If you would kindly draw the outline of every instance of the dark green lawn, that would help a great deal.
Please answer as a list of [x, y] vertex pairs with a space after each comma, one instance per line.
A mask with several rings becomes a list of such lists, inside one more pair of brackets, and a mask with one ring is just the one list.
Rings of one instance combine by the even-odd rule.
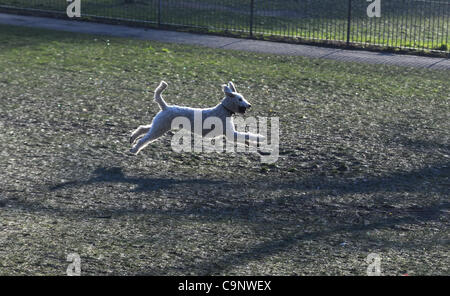
[[[380, 254], [382, 273], [392, 275], [448, 275], [449, 147], [450, 83], [447, 72], [260, 54], [5, 26], [0, 27], [0, 181], [0, 275], [65, 275], [68, 253], [80, 253], [83, 274], [179, 274], [366, 275], [366, 255], [373, 252]], [[129, 133], [140, 124], [148, 123], [158, 110], [150, 94], [162, 78], [170, 84], [164, 98], [170, 103], [196, 107], [213, 106], [222, 98], [220, 84], [232, 79], [254, 108], [247, 116], [278, 116], [281, 124], [280, 159], [273, 165], [261, 164], [258, 155], [246, 153], [233, 154], [175, 153], [170, 149], [170, 135], [152, 144], [136, 156], [127, 155]]]

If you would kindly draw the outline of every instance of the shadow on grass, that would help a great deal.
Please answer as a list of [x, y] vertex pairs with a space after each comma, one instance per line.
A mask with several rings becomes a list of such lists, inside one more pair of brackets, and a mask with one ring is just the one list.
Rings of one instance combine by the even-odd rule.
[[[450, 163], [445, 163], [406, 172], [395, 172], [390, 175], [355, 179], [351, 180], [343, 178], [337, 178], [329, 179], [325, 177], [314, 177], [298, 182], [294, 182], [276, 183], [276, 187], [280, 188], [307, 189], [319, 188], [322, 190], [336, 190], [342, 193], [364, 193], [387, 192], [430, 192], [430, 188], [426, 188], [422, 185], [436, 179], [448, 179], [450, 176]], [[431, 189], [431, 192], [450, 194], [450, 189], [446, 186], [436, 186]]]
[[[28, 27], [11, 26], [0, 24], [0, 34], [4, 38], [0, 44], [0, 50], [5, 52], [9, 50], [20, 49], [25, 46], [28, 47], [34, 47], [39, 48], [41, 45], [44, 49], [49, 44], [56, 42], [60, 43], [62, 47], [70, 43], [74, 43], [78, 45], [83, 44], [87, 46], [94, 43], [94, 39], [99, 39], [98, 35], [88, 35], [80, 33], [70, 33], [62, 31], [56, 31], [48, 29], [32, 29]], [[17, 36], [20, 36], [20, 41], [17, 40]], [[102, 37], [98, 40], [103, 41]], [[109, 39], [106, 36], [104, 39]]]
[[[350, 193], [391, 192], [397, 191], [406, 192], [430, 191], [427, 189], [422, 188], [420, 184], [439, 178], [448, 179], [450, 176], [450, 163], [444, 163], [406, 172], [396, 172], [386, 176], [382, 176], [353, 179], [348, 179], [338, 176], [331, 178], [324, 176], [314, 176], [300, 179], [293, 182], [268, 182], [264, 181], [255, 183], [254, 188], [262, 188], [270, 190], [285, 189], [312, 190], [310, 189], [331, 190], [337, 190], [341, 193]], [[171, 178], [162, 178], [130, 177], [125, 175], [120, 167], [100, 167], [93, 171], [93, 176], [87, 180], [83, 181], [76, 180], [61, 183], [48, 188], [52, 191], [72, 187], [79, 187], [99, 183], [126, 183], [138, 185], [139, 186], [131, 191], [138, 192], [152, 191], [162, 189], [170, 189], [172, 185], [181, 184], [220, 185], [233, 185], [237, 186], [240, 184], [227, 184], [230, 182], [205, 179], [187, 179], [183, 180]], [[447, 186], [433, 187], [434, 192], [450, 194], [450, 191]]]
[[108, 168], [100, 167], [93, 172], [94, 176], [85, 181], [71, 181], [58, 184], [50, 188], [51, 191], [71, 187], [77, 187], [100, 183], [110, 182], [115, 183], [127, 183], [137, 185], [137, 187], [131, 191], [136, 192], [141, 192], [158, 190], [163, 189], [169, 189], [172, 185], [179, 184], [194, 184], [207, 185], [222, 184], [225, 182], [202, 179], [193, 179], [179, 180], [171, 178], [153, 178], [133, 177], [129, 177], [125, 175], [120, 167], [114, 167]]
[[[237, 182], [203, 179], [154, 178], [126, 176], [120, 167], [98, 168], [94, 171], [92, 177], [84, 181], [78, 180], [60, 183], [49, 188], [50, 192], [93, 185], [121, 183], [136, 185], [130, 192], [154, 192], [160, 190], [167, 190], [174, 194], [183, 206], [164, 210], [155, 208], [137, 209], [126, 207], [83, 209], [53, 209], [60, 214], [78, 214], [82, 216], [93, 217], [105, 212], [109, 215], [120, 216], [132, 214], [141, 214], [164, 215], [181, 218], [205, 219], [209, 221], [221, 221], [229, 219], [257, 224], [260, 217], [269, 215], [274, 225], [283, 225], [296, 224], [296, 217], [311, 216], [330, 216], [332, 211], [342, 211], [351, 216], [357, 211], [369, 211], [368, 218], [388, 212], [421, 217], [426, 219], [435, 215], [436, 209], [421, 210], [420, 204], [434, 202], [424, 200], [420, 201], [403, 198], [404, 194], [436, 194], [442, 199], [450, 194], [450, 190], [446, 184], [450, 175], [450, 164], [446, 163], [407, 172], [397, 172], [390, 175], [359, 179], [346, 179], [342, 177], [329, 178], [325, 176], [317, 176], [300, 179], [294, 182], [281, 182], [262, 180], [243, 187]], [[352, 203], [340, 201], [340, 195], [365, 194], [364, 200]], [[29, 200], [20, 202], [23, 208], [38, 209], [48, 212], [52, 210]], [[206, 189], [216, 189], [216, 195], [200, 193]], [[320, 203], [321, 198], [332, 196], [332, 202]], [[193, 196], [192, 189], [199, 190], [200, 194]], [[270, 197], [274, 192], [278, 192], [275, 199]], [[435, 185], [430, 188], [430, 182]], [[281, 217], [275, 218], [280, 213]], [[173, 186], [180, 184], [184, 186]]]
[[[154, 208], [148, 209], [135, 209], [128, 207], [118, 207], [110, 209], [74, 209], [47, 207], [36, 201], [17, 201], [22, 210], [44, 212], [59, 215], [77, 217], [78, 215], [91, 218], [108, 218], [132, 214], [158, 215], [183, 221], [183, 219], [205, 222], [221, 222], [231, 219], [255, 228], [255, 231], [269, 231], [266, 236], [275, 231], [279, 234], [274, 238], [252, 244], [246, 248], [231, 252], [222, 252], [218, 255], [195, 263], [184, 262], [181, 270], [203, 274], [221, 274], [248, 263], [286, 252], [305, 241], [318, 240], [326, 240], [331, 236], [338, 234], [351, 237], [371, 230], [395, 228], [407, 224], [413, 225], [425, 223], [429, 221], [439, 221], [450, 208], [450, 203], [444, 197], [449, 195], [449, 188], [443, 185], [432, 189], [442, 197], [438, 202], [431, 201], [421, 206], [394, 208], [402, 192], [419, 192], [426, 193], [429, 189], [421, 185], [426, 183], [441, 184], [448, 180], [450, 171], [448, 162], [408, 172], [394, 173], [388, 176], [374, 177], [356, 181], [339, 177], [329, 181], [326, 177], [316, 177], [304, 178], [294, 183], [278, 182], [259, 182], [241, 191], [241, 195], [230, 200], [228, 196], [216, 196], [221, 204], [207, 205], [212, 196], [202, 195], [193, 197], [180, 195], [179, 199], [185, 203], [185, 207], [165, 209]], [[61, 183], [51, 187], [50, 191], [62, 190], [73, 187], [77, 188], [93, 184], [110, 183], [125, 183], [137, 185], [133, 192], [149, 192], [161, 189], [170, 189], [175, 184], [184, 184], [188, 187], [173, 189], [184, 192], [194, 185], [207, 186], [216, 186], [225, 182], [205, 179], [191, 179], [181, 180], [166, 178], [127, 177], [120, 167], [101, 167], [94, 170], [92, 177], [85, 181], [73, 181]], [[367, 221], [352, 221], [359, 205], [348, 204], [339, 209], [340, 217], [333, 216], [335, 201], [339, 202], [339, 196], [345, 194], [374, 193], [378, 192], [401, 193], [398, 197], [385, 197], [393, 206], [387, 209], [377, 203], [375, 195], [368, 196], [368, 204], [365, 209]], [[252, 195], [255, 188], [259, 190], [276, 191], [282, 190], [277, 199], [267, 198], [253, 202], [245, 198]], [[391, 247], [412, 248], [423, 248], [429, 246], [427, 241], [414, 242], [387, 244]], [[148, 270], [136, 271], [136, 274], [170, 274], [174, 266], [153, 271]], [[320, 198], [327, 196], [331, 190], [337, 190], [336, 200], [317, 204]], [[322, 217], [327, 219], [327, 224], [322, 224], [314, 219]], [[370, 239], [364, 238], [368, 241], [362, 245], [366, 248], [370, 247]], [[322, 188], [320, 192], [310, 190], [318, 185]], [[227, 183], [223, 190], [227, 190], [227, 186], [235, 186], [235, 183]], [[304, 192], [302, 196], [294, 194], [296, 190]], [[318, 224], [311, 231], [310, 224]], [[98, 215], [104, 212], [108, 215]], [[360, 242], [361, 238], [354, 238]]]
[[[275, 255], [282, 252], [288, 251], [290, 247], [303, 241], [308, 241], [321, 239], [325, 239], [329, 236], [335, 235], [339, 233], [347, 233], [366, 232], [371, 230], [380, 229], [397, 226], [404, 224], [416, 224], [434, 220], [439, 218], [442, 211], [450, 209], [450, 203], [443, 203], [442, 205], [423, 208], [418, 212], [434, 213], [425, 217], [421, 216], [411, 216], [399, 218], [394, 217], [386, 219], [381, 219], [377, 222], [371, 223], [367, 225], [339, 225], [335, 227], [329, 227], [329, 229], [311, 232], [306, 232], [302, 230], [294, 231], [284, 235], [279, 239], [275, 239], [252, 246], [247, 250], [239, 252], [235, 252], [221, 256], [212, 260], [203, 262], [194, 267], [199, 270], [205, 270], [209, 274], [221, 272], [225, 272], [230, 269], [237, 266], [241, 266], [253, 261], [261, 260], [267, 257]], [[414, 243], [408, 242], [407, 246], [402, 246], [402, 248], [409, 248], [424, 247], [418, 242]]]

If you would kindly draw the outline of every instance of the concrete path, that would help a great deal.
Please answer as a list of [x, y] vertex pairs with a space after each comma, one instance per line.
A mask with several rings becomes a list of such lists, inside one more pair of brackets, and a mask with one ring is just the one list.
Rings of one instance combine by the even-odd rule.
[[0, 13], [0, 24], [16, 25], [82, 33], [105, 35], [176, 43], [197, 45], [216, 48], [285, 55], [301, 56], [315, 58], [323, 58], [341, 61], [358, 62], [377, 64], [395, 65], [400, 66], [446, 70], [450, 70], [450, 59], [415, 56], [357, 50], [350, 50], [273, 42], [206, 35], [144, 28], [140, 28], [117, 25], [100, 24], [98, 23], [40, 17], [16, 15]]

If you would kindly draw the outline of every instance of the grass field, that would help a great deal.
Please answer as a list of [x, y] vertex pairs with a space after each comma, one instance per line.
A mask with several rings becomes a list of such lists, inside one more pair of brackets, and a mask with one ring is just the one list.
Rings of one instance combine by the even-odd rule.
[[[0, 275], [64, 275], [67, 267], [66, 256], [71, 253], [80, 253], [82, 274], [149, 275], [366, 275], [366, 256], [372, 252], [380, 254], [382, 273], [388, 275], [448, 275], [450, 140], [449, 105], [450, 83], [447, 72], [341, 62], [210, 49], [199, 47], [58, 32], [1, 25], [0, 30], [0, 171]], [[254, 108], [247, 116], [279, 116], [281, 125], [280, 158], [274, 165], [262, 164], [257, 155], [248, 153], [231, 154], [174, 153], [170, 147], [170, 135], [152, 144], [136, 156], [128, 155], [130, 131], [149, 120], [159, 109], [151, 99], [151, 92], [162, 78], [170, 83], [165, 98], [170, 103], [200, 107], [215, 105], [222, 97], [220, 85], [232, 79]]]
[[[375, 45], [381, 47], [408, 48], [449, 51], [449, 35], [450, 3], [439, 1], [408, 0], [404, 1], [392, 0], [383, 0], [381, 18], [368, 18], [366, 12], [368, 4], [366, 1], [353, 1], [352, 10], [350, 41], [357, 44]], [[172, 25], [219, 33], [225, 32], [248, 35], [250, 30], [250, 0], [241, 1], [229, 0], [175, 0], [161, 1], [161, 7], [158, 0], [134, 0], [128, 2], [124, 0], [82, 0], [81, 16], [95, 16], [144, 22], [151, 26], [156, 26], [159, 21], [164, 25]], [[301, 0], [268, 1], [260, 0], [254, 2], [252, 29], [254, 36], [262, 38], [276, 36], [293, 40], [302, 40], [322, 42], [327, 41], [336, 41], [345, 42], [347, 38], [347, 17], [348, 11], [347, 0]], [[67, 3], [63, 1], [49, 0], [0, 0], [0, 5], [55, 11], [65, 14]]]

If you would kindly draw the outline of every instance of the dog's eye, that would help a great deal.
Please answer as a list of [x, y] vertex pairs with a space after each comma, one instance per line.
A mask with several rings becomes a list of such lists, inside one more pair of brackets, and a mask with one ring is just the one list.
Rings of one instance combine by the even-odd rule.
[[242, 98], [239, 98], [239, 101], [242, 102]]
[[236, 96], [233, 94], [229, 94], [230, 97], [233, 98]]

